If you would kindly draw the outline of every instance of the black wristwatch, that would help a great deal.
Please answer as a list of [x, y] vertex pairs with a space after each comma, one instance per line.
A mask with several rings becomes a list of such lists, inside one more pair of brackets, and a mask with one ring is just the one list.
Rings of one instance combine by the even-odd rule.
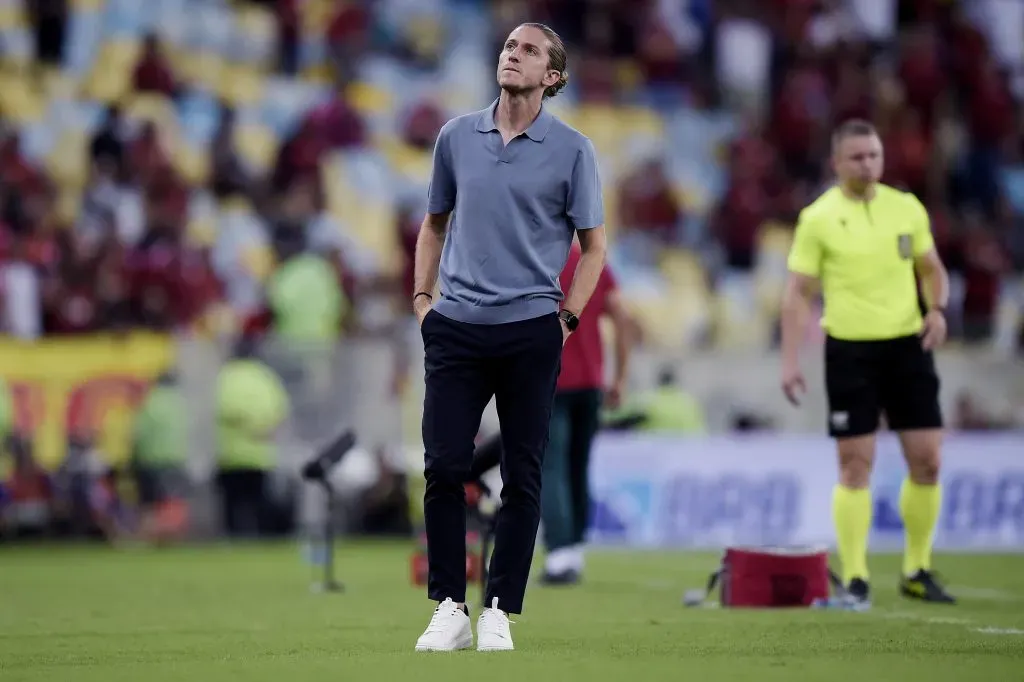
[[579, 318], [570, 311], [564, 309], [559, 312], [558, 316], [566, 325], [569, 332], [574, 332], [577, 328], [579, 324]]

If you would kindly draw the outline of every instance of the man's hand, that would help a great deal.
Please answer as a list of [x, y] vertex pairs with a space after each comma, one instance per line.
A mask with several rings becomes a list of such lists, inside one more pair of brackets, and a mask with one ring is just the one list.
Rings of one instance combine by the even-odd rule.
[[422, 326], [425, 316], [428, 314], [432, 307], [432, 300], [427, 296], [417, 296], [413, 302], [413, 309], [419, 325]]
[[565, 321], [560, 317], [559, 320], [562, 332], [562, 344], [564, 348], [564, 346], [570, 334], [571, 334]]
[[616, 381], [609, 387], [604, 396], [605, 407], [611, 410], [616, 410], [620, 408], [622, 404], [622, 398], [625, 391], [624, 382], [620, 381]]
[[787, 365], [783, 367], [782, 378], [782, 389], [788, 401], [795, 406], [799, 406], [802, 394], [806, 393], [807, 388], [805, 379], [798, 365], [789, 366]]
[[936, 348], [945, 342], [947, 335], [947, 323], [944, 315], [941, 310], [934, 309], [929, 311], [925, 316], [921, 335], [922, 337], [922, 346], [926, 351]]

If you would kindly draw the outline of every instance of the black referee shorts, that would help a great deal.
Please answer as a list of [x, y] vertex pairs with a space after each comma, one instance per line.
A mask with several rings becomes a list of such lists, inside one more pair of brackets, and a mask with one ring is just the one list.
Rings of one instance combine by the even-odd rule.
[[835, 438], [852, 437], [874, 433], [878, 429], [880, 414], [884, 413], [890, 430], [897, 431], [943, 427], [939, 397], [940, 384], [932, 352], [922, 349], [920, 337], [914, 335], [889, 340], [867, 341], [849, 341], [827, 337], [825, 347], [825, 378], [829, 412], [828, 421], [829, 435]]

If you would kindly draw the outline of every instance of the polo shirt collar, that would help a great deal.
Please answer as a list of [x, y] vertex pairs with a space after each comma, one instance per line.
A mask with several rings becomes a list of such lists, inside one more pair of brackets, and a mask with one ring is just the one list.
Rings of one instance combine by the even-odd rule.
[[[552, 124], [553, 116], [542, 104], [540, 112], [534, 121], [527, 129], [525, 133], [530, 139], [536, 142], [543, 141]], [[491, 132], [497, 130], [494, 114], [499, 101], [497, 98], [490, 106], [482, 111], [477, 123], [476, 130], [480, 132]]]

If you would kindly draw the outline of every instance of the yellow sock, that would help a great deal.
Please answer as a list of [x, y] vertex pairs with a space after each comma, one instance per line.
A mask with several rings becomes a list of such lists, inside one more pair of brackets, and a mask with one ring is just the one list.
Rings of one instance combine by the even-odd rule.
[[845, 585], [855, 578], [867, 580], [869, 576], [867, 564], [867, 547], [872, 515], [871, 489], [854, 489], [836, 485], [833, 492], [833, 515], [839, 556], [842, 564], [843, 580]]
[[920, 570], [930, 570], [930, 564], [934, 534], [941, 507], [941, 489], [940, 485], [919, 485], [907, 479], [902, 483], [899, 503], [901, 516], [905, 527], [905, 544], [903, 568], [904, 574], [909, 576]]

